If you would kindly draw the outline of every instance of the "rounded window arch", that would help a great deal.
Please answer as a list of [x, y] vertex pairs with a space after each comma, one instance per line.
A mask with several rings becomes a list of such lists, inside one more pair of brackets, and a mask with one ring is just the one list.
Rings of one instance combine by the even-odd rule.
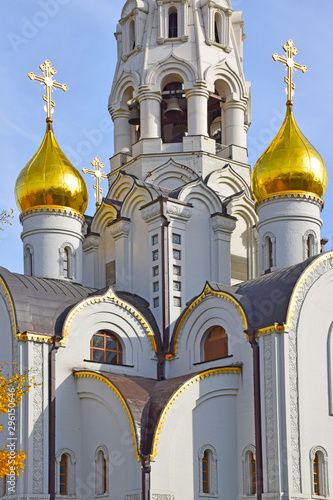
[[200, 496], [204, 496], [217, 495], [218, 491], [217, 484], [217, 453], [214, 447], [208, 444], [203, 444], [198, 451], [199, 467], [199, 492]]
[[321, 497], [329, 497], [328, 471], [328, 456], [327, 452], [323, 447], [319, 446], [314, 446], [310, 451], [311, 480], [312, 492], [312, 497], [320, 496]]
[[57, 479], [56, 484], [56, 495], [75, 496], [76, 474], [76, 461], [75, 456], [72, 450], [65, 448], [58, 451], [56, 455], [56, 475]]
[[95, 491], [96, 495], [104, 495], [108, 493], [109, 489], [109, 458], [107, 449], [103, 444], [96, 449], [95, 456]]
[[168, 12], [169, 25], [168, 28], [168, 37], [171, 38], [177, 38], [178, 36], [178, 12], [176, 6], [171, 6]]
[[256, 450], [253, 445], [249, 445], [244, 449], [242, 454], [243, 474], [243, 492], [245, 496], [255, 496], [257, 489], [257, 483], [256, 460]]
[[91, 361], [102, 363], [118, 365], [123, 363], [123, 347], [119, 337], [110, 331], [100, 330], [92, 336], [90, 346], [90, 357]]
[[307, 230], [303, 237], [304, 258], [306, 259], [311, 257], [317, 254], [318, 253], [318, 249], [317, 238], [315, 232], [311, 230]]
[[202, 342], [202, 361], [209, 361], [226, 357], [228, 356], [228, 336], [224, 328], [217, 325], [212, 327], [204, 334]]
[[33, 247], [30, 245], [26, 245], [24, 253], [24, 270], [25, 274], [29, 276], [33, 276], [34, 274], [34, 254]]
[[60, 277], [62, 278], [71, 279], [75, 278], [76, 274], [75, 269], [75, 251], [73, 246], [69, 243], [65, 243], [59, 248], [60, 260]]

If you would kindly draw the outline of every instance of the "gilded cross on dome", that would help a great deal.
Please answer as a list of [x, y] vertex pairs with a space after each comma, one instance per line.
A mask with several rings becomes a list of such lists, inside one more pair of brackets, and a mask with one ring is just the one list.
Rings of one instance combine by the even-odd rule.
[[288, 72], [288, 76], [284, 80], [287, 85], [287, 89], [288, 99], [286, 104], [291, 106], [293, 105], [292, 98], [293, 93], [292, 92], [295, 88], [295, 84], [293, 83], [292, 78], [293, 70], [296, 69], [301, 70], [304, 74], [307, 70], [307, 67], [305, 65], [301, 65], [295, 62], [294, 57], [298, 52], [292, 40], [290, 40], [282, 47], [288, 56], [286, 57], [279, 56], [276, 52], [272, 56], [275, 61], [279, 61], [287, 65]]
[[92, 187], [96, 190], [95, 198], [96, 196], [96, 210], [100, 207], [101, 203], [100, 204], [101, 196], [101, 195], [103, 191], [100, 187], [100, 179], [103, 178], [107, 178], [107, 175], [101, 172], [101, 170], [104, 166], [99, 157], [96, 157], [91, 163], [92, 166], [95, 167], [93, 170], [89, 170], [86, 168], [82, 168], [82, 172], [84, 173], [88, 173], [94, 176], [96, 180], [96, 184]]
[[45, 85], [46, 91], [46, 95], [43, 95], [43, 100], [46, 101], [46, 106], [47, 118], [52, 120], [51, 115], [53, 111], [52, 109], [55, 105], [54, 101], [51, 98], [51, 94], [54, 88], [62, 89], [64, 91], [68, 91], [68, 86], [65, 84], [60, 84], [56, 82], [51, 77], [56, 74], [56, 70], [52, 66], [50, 61], [47, 60], [39, 66], [41, 70], [44, 74], [44, 76], [36, 75], [32, 72], [29, 73], [28, 76], [31, 80], [35, 80]]

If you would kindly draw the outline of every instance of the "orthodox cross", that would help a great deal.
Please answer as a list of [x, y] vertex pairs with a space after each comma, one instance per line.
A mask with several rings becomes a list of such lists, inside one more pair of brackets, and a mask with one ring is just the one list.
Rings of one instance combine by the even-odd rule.
[[293, 83], [292, 78], [293, 70], [296, 69], [301, 70], [304, 74], [307, 70], [307, 66], [298, 64], [294, 61], [294, 57], [298, 52], [292, 40], [289, 40], [283, 47], [284, 51], [287, 53], [287, 57], [280, 56], [275, 52], [272, 57], [273, 57], [274, 61], [279, 61], [287, 65], [288, 71], [288, 77], [285, 77], [284, 80], [287, 85], [287, 92], [288, 96], [287, 105], [293, 105], [292, 98], [293, 92], [292, 92], [295, 88], [295, 84]]
[[50, 61], [47, 60], [39, 66], [41, 70], [44, 74], [44, 76], [36, 75], [32, 72], [29, 73], [28, 76], [31, 80], [35, 80], [45, 85], [46, 89], [46, 95], [43, 95], [43, 100], [46, 101], [46, 105], [47, 119], [51, 119], [51, 115], [53, 111], [52, 109], [55, 105], [54, 101], [51, 98], [51, 94], [54, 88], [62, 89], [64, 91], [68, 91], [68, 86], [65, 84], [60, 84], [56, 82], [51, 77], [56, 74], [56, 70], [52, 66]]
[[103, 191], [100, 187], [100, 179], [103, 178], [107, 178], [107, 175], [101, 172], [101, 170], [104, 166], [99, 157], [96, 157], [91, 163], [92, 166], [95, 167], [93, 170], [89, 170], [86, 168], [82, 168], [83, 173], [88, 173], [94, 176], [96, 180], [96, 184], [92, 187], [96, 190], [95, 198], [96, 196], [96, 210], [100, 207], [101, 203], [100, 204], [101, 195]]

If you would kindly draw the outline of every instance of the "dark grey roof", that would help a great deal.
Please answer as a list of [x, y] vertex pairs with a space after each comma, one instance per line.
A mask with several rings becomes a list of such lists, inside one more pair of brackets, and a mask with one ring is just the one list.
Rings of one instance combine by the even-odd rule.
[[[61, 280], [31, 277], [11, 272], [0, 266], [0, 275], [8, 288], [14, 307], [18, 334], [27, 332], [35, 334], [61, 337], [63, 324], [65, 319], [72, 308], [88, 296], [100, 296], [106, 293], [108, 287], [100, 290]], [[126, 292], [115, 292], [117, 296], [135, 307], [149, 323], [154, 333], [157, 348], [161, 350], [161, 336], [158, 326], [147, 301], [138, 295]]]
[[258, 278], [251, 280], [229, 287], [216, 283], [208, 282], [212, 289], [229, 293], [239, 302], [245, 311], [248, 323], [248, 328], [256, 330], [274, 325], [275, 323], [280, 324], [286, 323], [289, 303], [292, 293], [297, 282], [304, 271], [318, 256], [315, 256], [295, 265], [263, 275]]
[[77, 284], [68, 282], [61, 280], [31, 277], [11, 272], [0, 266], [0, 274], [10, 293], [14, 307], [15, 314], [18, 333], [22, 333], [26, 332], [52, 336], [56, 335], [61, 337], [61, 330], [62, 324], [59, 324], [59, 318], [65, 309], [73, 307], [77, 303], [92, 293], [94, 289]]

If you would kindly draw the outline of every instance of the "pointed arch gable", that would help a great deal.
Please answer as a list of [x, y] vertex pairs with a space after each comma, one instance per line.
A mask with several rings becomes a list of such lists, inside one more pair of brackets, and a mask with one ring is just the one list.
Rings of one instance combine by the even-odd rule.
[[185, 89], [191, 88], [194, 84], [198, 76], [193, 66], [189, 62], [182, 58], [177, 57], [172, 51], [168, 56], [153, 67], [148, 73], [144, 82], [153, 92], [157, 92], [161, 90], [160, 85], [166, 75], [171, 74], [177, 74], [183, 81]]
[[[220, 196], [225, 197], [239, 192], [244, 191], [249, 199], [252, 197], [249, 185], [240, 174], [236, 172], [230, 164], [226, 164], [221, 169], [215, 170], [206, 177], [205, 180], [206, 184], [213, 189], [218, 192]], [[224, 185], [227, 189], [227, 192], [222, 190]]]
[[109, 198], [122, 202], [125, 198], [130, 190], [132, 189], [135, 179], [135, 177], [129, 174], [124, 171], [119, 171], [116, 178], [113, 182], [110, 188], [108, 195]]
[[[230, 294], [226, 292], [214, 290], [207, 282], [202, 293], [191, 302], [185, 310], [176, 325], [173, 333], [171, 346], [172, 350], [170, 357], [174, 357], [177, 353], [179, 344], [181, 337], [187, 334], [187, 340], [197, 344], [200, 334], [204, 334], [204, 330], [216, 323], [217, 320], [221, 322], [221, 314], [217, 314], [216, 307], [216, 302], [211, 304], [211, 307], [208, 307], [208, 301], [214, 298], [224, 301], [226, 306], [228, 303], [231, 311], [232, 309], [234, 318], [237, 318], [239, 329], [242, 331], [247, 329], [247, 319], [245, 311], [238, 301]], [[209, 310], [209, 319], [202, 316], [203, 308], [207, 311]], [[205, 302], [204, 306], [200, 305]], [[192, 340], [188, 340], [191, 336]], [[195, 323], [195, 328], [192, 327]]]
[[126, 318], [126, 314], [130, 314], [134, 321], [150, 342], [152, 350], [156, 352], [157, 350], [155, 334], [153, 327], [138, 309], [128, 302], [118, 297], [113, 291], [110, 286], [105, 293], [100, 295], [95, 295], [88, 297], [77, 304], [69, 311], [65, 319], [62, 330], [63, 336], [60, 342], [62, 346], [66, 343], [75, 325], [76, 319], [86, 308], [100, 304], [112, 304], [125, 313], [124, 318]]
[[156, 197], [156, 193], [146, 185], [141, 185], [135, 180], [130, 191], [125, 196], [122, 208], [122, 217], [125, 217], [129, 219], [132, 219], [135, 211], [137, 210], [139, 206], [142, 206], [152, 201]]
[[161, 185], [170, 189], [175, 189], [181, 185], [186, 184], [194, 180], [198, 179], [198, 175], [190, 168], [186, 166], [176, 162], [171, 158], [167, 162], [148, 173], [144, 180], [154, 184]]
[[[164, 430], [173, 411], [178, 406], [177, 404], [185, 392], [194, 388], [198, 382], [201, 383], [208, 379], [215, 376], [229, 376], [229, 379], [225, 378], [224, 384], [226, 389], [227, 385], [230, 390], [238, 391], [238, 377], [241, 373], [241, 367], [230, 367], [217, 368], [199, 373], [189, 378], [183, 383], [180, 386], [172, 395], [164, 406], [159, 416], [156, 424], [152, 442], [151, 454], [150, 455], [151, 460], [154, 460], [158, 453], [160, 440], [164, 432]], [[198, 393], [194, 399], [193, 397], [192, 408], [193, 410], [196, 406], [198, 401]], [[221, 391], [221, 394], [223, 392], [224, 386]]]
[[234, 99], [240, 100], [244, 99], [248, 100], [246, 83], [240, 78], [238, 74], [229, 64], [226, 58], [223, 61], [213, 66], [210, 66], [206, 71], [204, 76], [204, 80], [208, 82], [213, 82], [209, 90], [214, 93], [214, 82], [222, 80], [228, 86], [229, 94], [234, 93]]
[[198, 197], [207, 207], [211, 214], [223, 211], [222, 203], [216, 192], [206, 185], [200, 177], [199, 179], [189, 183], [182, 188], [181, 189], [178, 195], [178, 200], [187, 203], [192, 199]]
[[132, 71], [128, 68], [124, 68], [120, 76], [114, 83], [111, 93], [109, 97], [108, 108], [110, 112], [114, 109], [123, 108], [125, 105], [127, 110], [127, 103], [123, 103], [123, 98], [124, 94], [129, 87], [133, 87], [133, 97], [137, 96], [140, 83], [140, 75], [136, 71]]
[[91, 232], [97, 233], [101, 233], [103, 229], [107, 224], [111, 222], [117, 218], [117, 212], [116, 208], [111, 205], [107, 203], [106, 204], [103, 198], [101, 205], [95, 215], [92, 222], [91, 228]]

